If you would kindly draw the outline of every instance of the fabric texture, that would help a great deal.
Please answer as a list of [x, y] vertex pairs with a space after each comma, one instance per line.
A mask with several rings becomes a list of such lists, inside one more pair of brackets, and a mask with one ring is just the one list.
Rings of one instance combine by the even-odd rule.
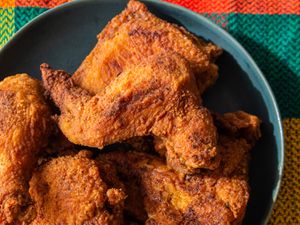
[[[166, 1], [186, 7], [201, 14], [211, 20], [234, 36], [246, 49], [252, 56], [265, 75], [271, 86], [279, 104], [284, 126], [285, 142], [286, 147], [285, 152], [285, 168], [281, 190], [270, 220], [269, 224], [300, 224], [300, 129], [300, 13], [300, 0], [253, 0], [249, 1], [241, 0], [216, 0], [212, 1], [204, 0], [166, 0]], [[48, 9], [67, 2], [67, 0], [0, 0], [0, 47], [4, 45], [15, 32], [35, 17]]]

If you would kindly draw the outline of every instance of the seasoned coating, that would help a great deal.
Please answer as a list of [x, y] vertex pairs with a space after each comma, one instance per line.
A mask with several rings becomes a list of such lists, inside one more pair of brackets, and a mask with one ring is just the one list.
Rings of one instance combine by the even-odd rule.
[[[212, 225], [216, 224], [231, 225], [241, 224], [246, 208], [249, 197], [248, 176], [248, 170], [249, 152], [253, 146], [255, 140], [259, 137], [254, 134], [260, 133], [259, 128], [260, 123], [256, 123], [255, 132], [244, 133], [243, 136], [235, 137], [236, 133], [229, 133], [220, 131], [219, 145], [221, 153], [221, 162], [219, 168], [213, 171], [203, 170], [199, 174], [187, 175], [177, 173], [165, 165], [164, 161], [158, 157], [152, 156], [146, 153], [118, 151], [101, 154], [98, 159], [109, 161], [115, 165], [120, 175], [124, 179], [129, 180], [129, 187], [132, 191], [128, 193], [128, 197], [125, 203], [125, 211], [141, 223], [161, 225], [201, 224]], [[240, 112], [235, 113], [230, 113], [235, 120], [233, 124], [237, 124], [244, 123], [246, 119], [252, 118], [259, 121], [257, 117], [244, 113], [243, 119], [238, 116]], [[148, 219], [138, 217], [146, 209]], [[224, 116], [217, 116], [224, 122], [228, 119], [227, 114]], [[136, 202], [142, 202], [145, 207], [137, 206]], [[242, 128], [237, 127], [236, 132], [240, 132]], [[246, 136], [251, 138], [252, 141], [247, 141]], [[139, 188], [139, 193], [133, 193]], [[134, 194], [135, 198], [130, 197]]]
[[246, 138], [248, 142], [253, 143], [251, 142], [255, 143], [257, 139], [259, 139], [261, 135], [260, 129], [257, 129], [260, 125], [261, 122], [259, 118], [255, 116], [242, 111], [236, 111], [238, 112], [234, 112], [226, 113], [222, 116], [218, 114], [214, 113], [213, 114], [214, 119], [215, 123], [220, 131], [221, 132], [226, 132], [226, 133], [236, 137], [241, 137]]
[[218, 152], [216, 147], [217, 141], [216, 130], [209, 111], [198, 104], [199, 100], [195, 79], [186, 60], [175, 54], [163, 54], [150, 57], [137, 66], [119, 75], [103, 92], [93, 96], [73, 83], [68, 74], [63, 71], [55, 71], [45, 64], [41, 66], [44, 85], [49, 92], [52, 98], [61, 111], [61, 115], [59, 119], [59, 125], [62, 131], [72, 143], [93, 147], [102, 148], [106, 145], [121, 141], [138, 136], [153, 135], [163, 139], [167, 150], [166, 155], [168, 165], [176, 170], [187, 173], [191, 173], [200, 168], [215, 169], [218, 165], [216, 158]]
[[214, 83], [218, 76], [218, 68], [213, 62], [216, 57], [222, 53], [220, 48], [210, 43], [207, 43], [193, 35], [183, 28], [160, 19], [150, 13], [145, 5], [135, 0], [131, 0], [125, 10], [114, 18], [111, 21], [98, 36], [98, 42], [95, 47], [86, 58], [72, 77], [75, 83], [94, 94], [99, 92], [108, 85], [120, 74], [125, 70], [136, 65], [145, 58], [154, 54], [160, 54], [165, 51], [170, 52], [175, 52], [187, 60], [190, 64], [199, 84], [199, 92], [202, 93], [206, 88]]
[[[99, 168], [96, 162], [89, 158], [89, 152], [85, 151], [81, 151], [76, 156], [65, 156], [53, 159], [40, 167], [34, 174], [30, 182], [30, 194], [35, 203], [37, 215], [32, 225], [48, 225], [59, 224], [72, 225], [87, 224], [115, 225], [122, 224], [123, 216], [123, 203], [125, 198], [125, 194], [118, 186], [121, 182], [112, 174], [108, 173], [107, 162], [104, 168]], [[107, 184], [101, 175], [105, 175], [107, 180], [112, 181], [117, 180], [117, 186], [112, 187], [113, 183]]]
[[[257, 116], [247, 113], [243, 111], [237, 111], [235, 112], [229, 112], [222, 115], [217, 113], [212, 113], [214, 123], [218, 129], [218, 133], [224, 133], [232, 137], [239, 138], [241, 137], [247, 140], [250, 144], [254, 144], [261, 136], [261, 132], [259, 128], [261, 123], [261, 121]], [[154, 142], [154, 148], [161, 156], [165, 155], [166, 150], [164, 140], [155, 137]], [[138, 147], [142, 150], [142, 146], [136, 146], [132, 145], [135, 150]]]
[[51, 130], [52, 125], [50, 115], [50, 111], [44, 100], [42, 87], [38, 81], [31, 78], [25, 74], [20, 74], [8, 77], [0, 83], [0, 224], [16, 224], [29, 222], [34, 215], [34, 213], [28, 191], [28, 183], [32, 172], [37, 162], [38, 154], [46, 146], [48, 139], [48, 135]]

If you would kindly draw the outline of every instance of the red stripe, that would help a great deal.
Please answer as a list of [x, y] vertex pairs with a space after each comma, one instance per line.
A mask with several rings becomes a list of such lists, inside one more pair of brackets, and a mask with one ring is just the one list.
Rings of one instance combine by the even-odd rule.
[[69, 1], [70, 0], [15, 0], [15, 2], [16, 6], [27, 7], [33, 7], [48, 8], [52, 8], [62, 4]]
[[207, 0], [164, 0], [166, 1], [180, 5], [200, 13], [235, 13], [256, 14], [300, 14], [300, 0], [215, 0], [211, 1]]

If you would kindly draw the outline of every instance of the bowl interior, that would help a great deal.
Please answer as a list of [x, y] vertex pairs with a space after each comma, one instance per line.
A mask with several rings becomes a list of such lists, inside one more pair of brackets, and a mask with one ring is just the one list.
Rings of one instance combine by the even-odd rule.
[[[210, 89], [204, 96], [204, 104], [212, 110], [219, 112], [242, 110], [255, 114], [262, 119], [262, 138], [253, 150], [250, 172], [251, 195], [244, 224], [265, 224], [277, 194], [283, 166], [283, 145], [281, 124], [275, 101], [261, 73], [248, 55], [234, 39], [220, 28], [200, 16], [185, 9], [165, 3], [154, 1], [145, 1], [151, 11], [161, 18], [182, 25], [195, 34], [222, 47], [225, 51], [217, 62], [220, 68], [220, 77], [215, 86]], [[32, 76], [40, 79], [39, 65], [45, 61], [55, 68], [60, 68], [73, 73], [96, 43], [96, 36], [108, 22], [112, 18], [125, 7], [127, 1], [117, 0], [87, 0], [72, 2], [49, 11], [32, 22], [17, 33], [14, 37], [0, 52], [0, 75], [2, 80], [5, 76], [23, 72], [28, 73]]]

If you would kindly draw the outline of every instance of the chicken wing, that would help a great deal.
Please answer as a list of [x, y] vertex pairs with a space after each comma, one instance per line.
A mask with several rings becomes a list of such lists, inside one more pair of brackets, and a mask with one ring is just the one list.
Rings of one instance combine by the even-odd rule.
[[200, 94], [209, 86], [213, 84], [217, 78], [218, 74], [218, 67], [213, 63], [215, 58], [223, 51], [218, 47], [210, 43], [207, 43], [191, 34], [183, 28], [160, 19], [150, 13], [145, 5], [135, 0], [130, 0], [126, 9], [112, 20], [98, 36], [98, 42], [95, 47], [86, 58], [72, 77], [75, 83], [95, 94], [111, 83], [115, 78], [127, 68], [138, 64], [142, 59], [154, 54], [160, 54], [165, 51], [176, 52], [189, 61], [193, 71], [196, 75]]
[[34, 174], [30, 182], [30, 194], [35, 202], [35, 206], [37, 211], [37, 216], [31, 225], [47, 225], [58, 224], [73, 225], [86, 224], [117, 225], [122, 224], [123, 216], [123, 211], [125, 195], [122, 189], [122, 185], [114, 173], [114, 168], [107, 163], [99, 161], [98, 164], [91, 159], [88, 151], [82, 151], [74, 156], [65, 156], [53, 159], [40, 167]]
[[209, 111], [198, 104], [199, 97], [196, 90], [195, 79], [186, 60], [175, 54], [163, 54], [150, 57], [140, 64], [121, 74], [101, 93], [94, 96], [74, 84], [67, 73], [50, 69], [48, 65], [41, 66], [44, 85], [61, 111], [61, 115], [59, 119], [59, 125], [62, 131], [71, 142], [87, 146], [101, 148], [106, 145], [125, 140], [137, 136], [154, 135], [164, 140], [167, 149], [166, 157], [170, 166], [177, 170], [187, 173], [191, 173], [200, 168], [216, 168], [218, 164], [216, 157], [218, 153], [216, 146], [217, 142], [216, 130]]
[[[125, 211], [132, 217], [137, 219], [140, 223], [161, 225], [198, 224], [215, 225], [213, 224], [234, 225], [241, 224], [245, 211], [249, 196], [248, 177], [248, 170], [249, 152], [254, 145], [254, 141], [260, 137], [260, 120], [256, 117], [242, 112], [230, 113], [223, 116], [218, 116], [218, 124], [223, 124], [223, 122], [234, 124], [249, 124], [243, 128], [236, 126], [235, 132], [228, 132], [220, 128], [220, 135], [219, 144], [222, 158], [221, 163], [219, 168], [213, 171], [205, 170], [193, 175], [183, 175], [174, 171], [165, 165], [164, 161], [159, 158], [145, 153], [129, 151], [119, 151], [100, 154], [99, 158], [113, 163], [116, 167], [119, 174], [125, 181], [126, 188], [131, 189], [125, 203]], [[244, 128], [251, 128], [254, 132], [244, 133]], [[144, 212], [145, 209], [149, 218], [140, 217]], [[231, 121], [227, 118], [234, 118], [235, 122]], [[239, 117], [243, 113], [243, 118]], [[251, 119], [252, 123], [248, 123]], [[139, 205], [135, 203], [139, 201]]]
[[31, 78], [25, 74], [21, 74], [5, 78], [0, 84], [0, 185], [0, 224], [17, 224], [21, 222], [29, 221], [33, 215], [30, 198], [28, 192], [28, 183], [33, 169], [37, 162], [38, 153], [47, 144], [48, 136], [52, 126], [50, 116], [50, 111], [44, 100], [42, 87], [38, 81]]

